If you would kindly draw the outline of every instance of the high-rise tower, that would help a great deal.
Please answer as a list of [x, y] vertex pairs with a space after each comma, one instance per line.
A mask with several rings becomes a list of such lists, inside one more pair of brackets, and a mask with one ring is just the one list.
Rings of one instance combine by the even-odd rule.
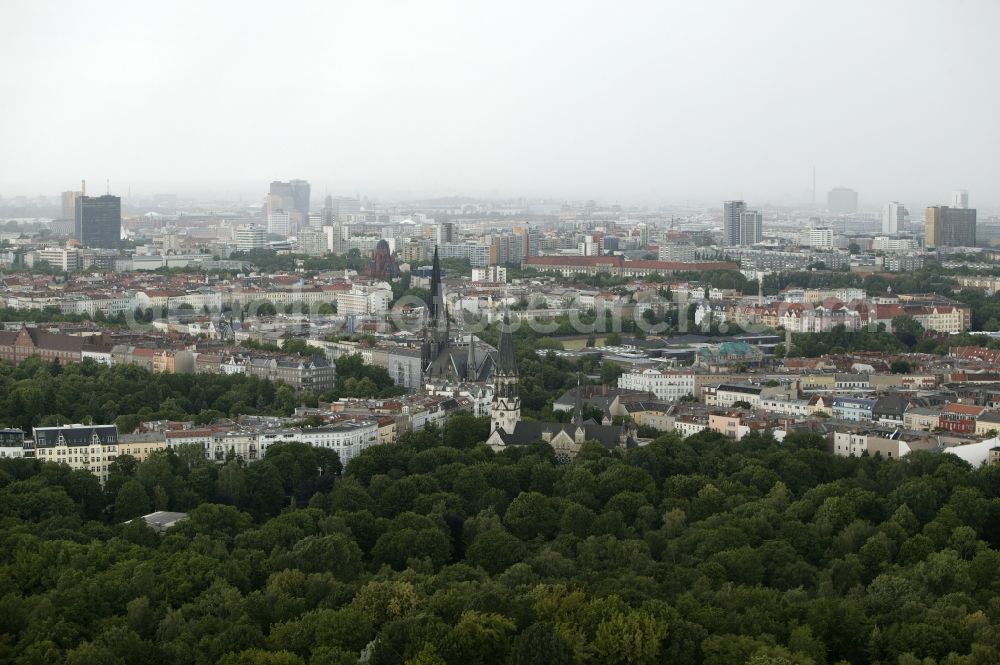
[[897, 201], [891, 201], [883, 206], [882, 219], [882, 233], [890, 235], [896, 235], [908, 231], [908, 224], [909, 214], [906, 208], [902, 204]]
[[94, 197], [82, 195], [75, 199], [75, 237], [84, 247], [103, 248], [114, 248], [119, 246], [121, 239], [121, 201], [120, 197], [109, 195]]
[[740, 200], [724, 201], [723, 232], [723, 245], [730, 246], [740, 244], [740, 216], [745, 211], [746, 207], [744, 202]]

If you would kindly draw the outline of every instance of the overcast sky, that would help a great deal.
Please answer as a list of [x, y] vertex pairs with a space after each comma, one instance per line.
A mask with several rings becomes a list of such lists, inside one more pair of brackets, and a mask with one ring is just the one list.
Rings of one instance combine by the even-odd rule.
[[109, 177], [114, 191], [231, 191], [263, 195], [270, 179], [306, 178], [316, 193], [526, 195], [658, 203], [744, 197], [753, 202], [808, 200], [816, 165], [818, 198], [837, 184], [856, 188], [867, 205], [894, 198], [912, 205], [948, 201], [952, 189], [968, 188], [972, 205], [1000, 204], [1000, 3], [993, 0], [879, 1], [516, 2], [256, 2], [34, 2], [5, 2], [0, 29], [0, 62], [4, 62], [0, 108], [0, 195], [35, 194], [74, 188], [82, 177], [100, 191]]

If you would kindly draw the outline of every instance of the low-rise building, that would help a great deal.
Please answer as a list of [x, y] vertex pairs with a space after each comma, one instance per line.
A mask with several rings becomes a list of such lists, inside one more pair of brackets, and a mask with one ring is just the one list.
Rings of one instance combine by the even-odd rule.
[[932, 407], [914, 407], [910, 406], [905, 412], [903, 416], [903, 426], [906, 430], [919, 431], [931, 431], [939, 427], [941, 415], [941, 409]]
[[876, 399], [843, 397], [835, 397], [832, 406], [832, 416], [836, 419], [858, 422], [870, 422], [873, 418], [872, 414], [876, 401]]
[[26, 453], [24, 433], [21, 429], [10, 428], [8, 429], [0, 429], [0, 459], [7, 458], [19, 458], [27, 456]]
[[973, 434], [976, 430], [976, 421], [986, 411], [985, 407], [968, 404], [950, 403], [944, 406], [941, 412], [939, 427], [950, 432], [958, 434]]

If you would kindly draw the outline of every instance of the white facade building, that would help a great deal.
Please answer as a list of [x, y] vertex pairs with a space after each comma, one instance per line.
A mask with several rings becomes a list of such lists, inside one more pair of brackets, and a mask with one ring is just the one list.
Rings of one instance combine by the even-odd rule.
[[251, 224], [238, 227], [236, 231], [236, 246], [238, 251], [247, 252], [263, 249], [267, 246], [267, 231], [264, 227]]
[[268, 233], [283, 236], [288, 236], [291, 229], [291, 218], [290, 214], [282, 210], [277, 210], [268, 213]]
[[832, 250], [834, 246], [834, 234], [832, 229], [828, 228], [813, 228], [800, 231], [800, 244], [811, 247], [828, 250]]
[[666, 372], [654, 369], [644, 369], [646, 370], [628, 372], [621, 375], [618, 380], [618, 387], [622, 389], [652, 392], [658, 399], [675, 401], [687, 396], [694, 396], [695, 378], [693, 372], [677, 371]]
[[873, 237], [872, 246], [873, 251], [880, 251], [888, 253], [905, 253], [915, 250], [915, 245], [914, 240], [910, 238], [898, 238], [884, 235]]

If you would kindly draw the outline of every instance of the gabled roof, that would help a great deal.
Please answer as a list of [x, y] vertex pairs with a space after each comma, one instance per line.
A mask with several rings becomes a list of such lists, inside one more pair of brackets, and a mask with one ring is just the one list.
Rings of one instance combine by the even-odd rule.
[[946, 413], [964, 415], [978, 416], [985, 411], [985, 407], [955, 403], [950, 403], [945, 405], [941, 412]]

